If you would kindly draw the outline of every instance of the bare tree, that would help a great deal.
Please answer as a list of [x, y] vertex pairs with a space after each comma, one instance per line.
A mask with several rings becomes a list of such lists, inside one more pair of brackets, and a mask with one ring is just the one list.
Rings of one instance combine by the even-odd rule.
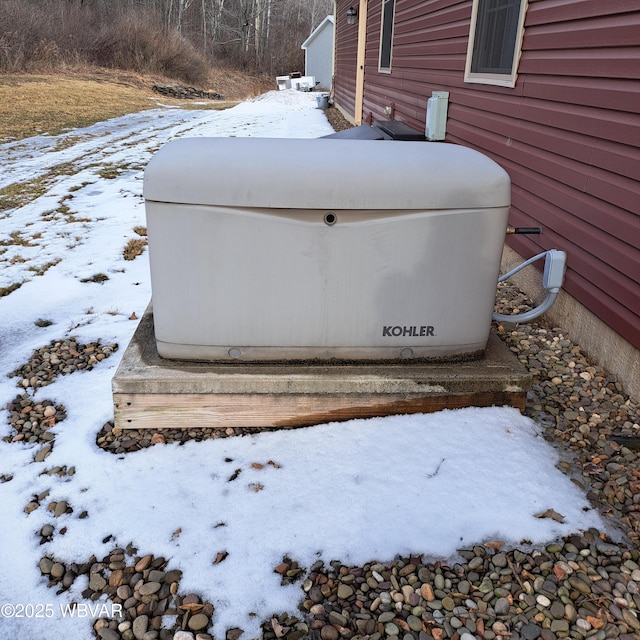
[[[174, 35], [213, 60], [222, 57], [242, 68], [278, 74], [300, 69], [302, 64], [301, 43], [332, 9], [333, 0], [33, 0], [0, 0], [0, 19], [9, 25], [0, 34], [0, 56], [5, 62], [1, 64], [7, 68], [29, 58], [29, 49], [52, 43], [48, 50], [59, 56], [90, 58], [93, 50], [100, 57], [94, 61], [105, 65], [110, 41], [115, 42], [118, 38], [114, 31], [117, 27], [133, 34], [133, 24], [139, 34], [147, 22], [151, 31], [159, 25], [165, 32], [166, 44]], [[134, 56], [148, 55], [141, 52], [140, 38], [136, 36], [131, 42], [137, 49]], [[161, 46], [155, 57], [166, 59]], [[91, 41], [102, 43], [100, 47], [92, 47]], [[124, 51], [119, 52], [123, 59], [127, 57]], [[127, 39], [120, 37], [120, 45]]]

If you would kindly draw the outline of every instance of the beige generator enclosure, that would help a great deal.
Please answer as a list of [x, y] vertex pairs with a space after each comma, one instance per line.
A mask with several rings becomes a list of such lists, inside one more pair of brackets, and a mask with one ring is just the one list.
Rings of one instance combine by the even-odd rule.
[[352, 360], [427, 359], [479, 357], [487, 345], [510, 200], [510, 182], [507, 173], [486, 156], [465, 147], [442, 143], [323, 139], [185, 138], [169, 142], [155, 155], [146, 169], [144, 182], [150, 258], [154, 328], [160, 357], [212, 361]]

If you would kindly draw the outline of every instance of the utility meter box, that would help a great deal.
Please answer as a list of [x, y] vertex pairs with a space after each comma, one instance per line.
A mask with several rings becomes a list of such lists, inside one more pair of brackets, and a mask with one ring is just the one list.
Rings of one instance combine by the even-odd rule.
[[385, 142], [369, 140], [219, 138], [184, 138], [169, 142], [152, 159], [145, 172], [144, 191], [147, 219], [155, 333], [159, 356], [166, 358], [214, 361], [453, 359], [479, 357], [487, 345], [510, 201], [510, 181], [507, 173], [488, 157], [459, 145], [421, 142]]

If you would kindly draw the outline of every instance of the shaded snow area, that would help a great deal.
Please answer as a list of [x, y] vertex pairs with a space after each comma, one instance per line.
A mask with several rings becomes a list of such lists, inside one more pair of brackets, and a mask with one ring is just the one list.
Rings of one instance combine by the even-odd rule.
[[[43, 555], [68, 563], [103, 557], [116, 546], [134, 545], [141, 554], [161, 555], [182, 572], [181, 593], [195, 592], [214, 605], [213, 634], [222, 639], [229, 627], [242, 627], [247, 639], [260, 636], [259, 624], [276, 612], [295, 611], [303, 596], [299, 585], [283, 586], [274, 569], [286, 555], [307, 568], [318, 560], [360, 563], [371, 560], [387, 561], [399, 554], [423, 554], [434, 559], [455, 556], [456, 549], [489, 540], [540, 543], [590, 527], [605, 528], [580, 489], [556, 469], [557, 454], [541, 437], [535, 424], [511, 408], [464, 409], [433, 414], [379, 418], [184, 444], [159, 445], [117, 457], [96, 446], [96, 434], [113, 415], [110, 381], [151, 295], [146, 251], [133, 260], [124, 260], [123, 248], [145, 225], [142, 182], [144, 167], [154, 152], [172, 137], [194, 136], [319, 137], [332, 131], [313, 94], [274, 91], [225, 111], [187, 111], [160, 108], [98, 124], [54, 137], [42, 136], [0, 146], [0, 188], [13, 185], [13, 207], [0, 212], [0, 289], [10, 292], [0, 298], [0, 563], [0, 604], [51, 604], [44, 618], [0, 617], [0, 638], [85, 640], [92, 636], [91, 621], [65, 618], [60, 605], [84, 601], [87, 575], [79, 576], [69, 590], [56, 595], [40, 572], [38, 564]], [[34, 350], [74, 335], [80, 343], [118, 344], [118, 351], [87, 370], [57, 376], [50, 385], [34, 389], [10, 373], [27, 363]], [[23, 393], [64, 406], [67, 417], [49, 429], [55, 438], [52, 452], [41, 463], [33, 460], [43, 444], [15, 442], [6, 405]], [[56, 517], [46, 506], [64, 500], [73, 510]], [[50, 522], [57, 532], [43, 545], [38, 532]], [[75, 475], [42, 474], [51, 468], [75, 466]], [[564, 517], [563, 522], [535, 516], [550, 509]], [[26, 513], [26, 504], [48, 491], [40, 506]]]

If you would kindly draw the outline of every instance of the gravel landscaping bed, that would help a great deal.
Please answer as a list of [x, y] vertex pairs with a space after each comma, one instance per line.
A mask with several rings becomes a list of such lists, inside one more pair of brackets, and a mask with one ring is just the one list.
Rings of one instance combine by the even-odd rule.
[[335, 106], [332, 106], [323, 110], [329, 122], [333, 128], [336, 132], [344, 130], [355, 126], [349, 122], [344, 116]]
[[[470, 549], [459, 549], [459, 556], [446, 562], [433, 562], [427, 557], [381, 558], [363, 566], [344, 566], [338, 561], [304, 568], [288, 557], [275, 569], [284, 582], [300, 584], [300, 611], [278, 613], [262, 624], [264, 639], [361, 640], [434, 640], [557, 639], [630, 640], [640, 638], [640, 455], [640, 409], [613, 376], [593, 363], [561, 328], [547, 326], [543, 320], [526, 325], [496, 326], [497, 333], [533, 375], [533, 386], [528, 396], [526, 413], [543, 427], [545, 438], [561, 452], [560, 468], [578, 484], [618, 533], [613, 540], [603, 533], [591, 529], [534, 549], [524, 541], [514, 549], [499, 540], [487, 541]], [[96, 637], [110, 640], [205, 639], [214, 610], [196, 594], [180, 595], [180, 570], [167, 568], [165, 559], [131, 549], [114, 549], [105, 559], [88, 558], [84, 565], [67, 565], [63, 560], [44, 556], [39, 567], [53, 589], [67, 589], [80, 574], [89, 575], [89, 588], [84, 595], [89, 601], [105, 595], [124, 609], [120, 620], [99, 619], [94, 627]], [[47, 385], [47, 378], [92, 366], [118, 346], [58, 341], [34, 353], [30, 362], [16, 372], [22, 392], [10, 405], [10, 421], [17, 434], [7, 439], [43, 443], [38, 459], [44, 459], [54, 443], [47, 428], [65, 418], [65, 409], [46, 400], [34, 404], [29, 397], [30, 388]], [[164, 443], [238, 436], [256, 429], [208, 429], [117, 432], [109, 422], [96, 437], [98, 446], [117, 455]], [[524, 312], [533, 304], [519, 289], [503, 283], [498, 289], [497, 306], [502, 313]], [[56, 532], [50, 524], [36, 533], [45, 544]], [[72, 512], [72, 505], [52, 503], [47, 507], [55, 513]], [[163, 615], [178, 615], [175, 627], [163, 628]], [[25, 509], [28, 513], [48, 497], [36, 495]], [[241, 628], [228, 629], [226, 640], [238, 640]], [[69, 474], [75, 470], [54, 468], [50, 473]], [[50, 369], [43, 363], [60, 363]], [[563, 518], [554, 512], [547, 517]]]

